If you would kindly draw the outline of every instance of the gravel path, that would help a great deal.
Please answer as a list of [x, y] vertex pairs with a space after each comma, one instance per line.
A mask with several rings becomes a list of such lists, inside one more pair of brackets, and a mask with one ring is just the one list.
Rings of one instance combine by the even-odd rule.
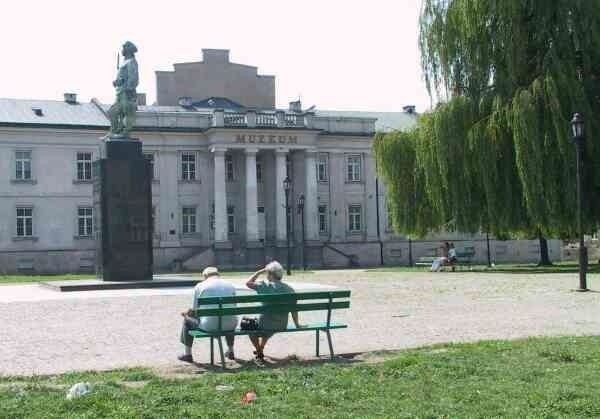
[[[387, 273], [354, 270], [350, 271], [328, 271], [294, 276], [292, 282], [326, 284], [352, 289], [351, 309], [341, 313], [337, 318], [348, 322], [350, 328], [333, 332], [334, 347], [337, 353], [400, 349], [444, 342], [534, 336], [600, 334], [600, 292], [578, 293], [571, 290], [577, 286], [577, 274], [512, 275], [508, 274], [415, 273], [411, 272]], [[181, 318], [178, 313], [190, 305], [191, 290], [143, 290], [111, 292], [61, 293], [46, 290], [36, 285], [0, 286], [0, 375], [48, 374], [76, 370], [96, 370], [135, 366], [176, 367], [180, 364], [175, 358], [181, 349], [178, 339]], [[303, 358], [314, 356], [314, 334], [310, 333], [275, 335], [267, 347], [267, 354], [278, 358], [293, 354]], [[251, 359], [251, 348], [245, 336], [236, 340], [236, 355], [243, 359]], [[208, 361], [208, 343], [204, 340], [194, 345], [194, 355], [199, 362]], [[593, 276], [589, 280], [590, 288], [600, 289], [600, 278]], [[306, 314], [301, 321], [309, 321], [320, 316]], [[326, 341], [322, 340], [321, 349], [327, 349]], [[234, 282], [241, 284], [244, 278], [235, 278]]]

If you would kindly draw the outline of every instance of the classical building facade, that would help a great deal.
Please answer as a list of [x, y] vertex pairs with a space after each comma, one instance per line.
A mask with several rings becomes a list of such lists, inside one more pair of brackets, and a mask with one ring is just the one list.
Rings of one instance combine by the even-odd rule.
[[[293, 264], [311, 266], [379, 265], [383, 261], [402, 262], [402, 252], [386, 252], [385, 245], [395, 239], [388, 226], [383, 189], [377, 183], [371, 147], [375, 130], [407, 128], [416, 123], [413, 107], [397, 113], [340, 112], [302, 109], [301, 102], [291, 102], [288, 110], [275, 108], [275, 76], [258, 75], [256, 67], [230, 63], [228, 50], [203, 50], [203, 62], [174, 64], [174, 71], [156, 71], [157, 103], [147, 107], [141, 94], [134, 135], [142, 141], [145, 154], [153, 163], [153, 193], [155, 269], [198, 268], [209, 263], [234, 267], [254, 267], [274, 258], [286, 261], [288, 222]], [[94, 270], [96, 225], [93, 210], [93, 162], [101, 157], [102, 140], [109, 126], [106, 112], [109, 106], [92, 99], [91, 103], [80, 103], [74, 94], [66, 94], [62, 101], [0, 99], [0, 272], [28, 271], [39, 272]], [[287, 211], [284, 179], [290, 179]], [[299, 201], [303, 200], [304, 210], [299, 212]]]
[[[303, 109], [300, 102], [291, 102], [288, 109], [275, 108], [275, 77], [259, 75], [255, 67], [231, 63], [227, 50], [204, 50], [203, 62], [174, 64], [174, 71], [156, 73], [157, 103], [149, 107], [141, 94], [134, 135], [142, 141], [145, 154], [153, 163], [154, 262], [156, 271], [181, 268], [198, 269], [210, 263], [223, 267], [253, 268], [274, 258], [286, 262], [288, 222], [293, 265], [315, 266], [367, 266], [404, 263], [435, 250], [439, 243], [412, 243], [394, 235], [388, 222], [383, 185], [377, 181], [371, 145], [375, 131], [410, 128], [417, 119], [412, 106], [398, 113], [346, 112]], [[0, 273], [93, 271], [95, 267], [96, 229], [93, 196], [93, 162], [101, 157], [103, 137], [108, 129], [107, 104], [78, 102], [75, 94], [66, 94], [63, 101], [0, 99]], [[506, 260], [536, 260], [536, 249], [521, 251], [516, 244], [504, 250]], [[472, 242], [479, 260], [485, 260], [484, 242]], [[287, 211], [284, 179], [290, 179]]]

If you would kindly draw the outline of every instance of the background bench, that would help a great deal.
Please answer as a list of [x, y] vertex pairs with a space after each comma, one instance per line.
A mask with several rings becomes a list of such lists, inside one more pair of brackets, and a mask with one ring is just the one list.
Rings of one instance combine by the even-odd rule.
[[[287, 333], [294, 332], [315, 331], [315, 347], [316, 356], [319, 356], [319, 333], [322, 331], [326, 332], [331, 359], [334, 357], [333, 347], [330, 330], [334, 329], [347, 328], [346, 324], [332, 322], [332, 310], [347, 309], [350, 305], [350, 290], [345, 290], [335, 291], [302, 292], [286, 294], [261, 294], [240, 295], [225, 297], [201, 297], [197, 299], [198, 309], [194, 312], [195, 317], [218, 316], [218, 331], [208, 331], [197, 329], [192, 330], [188, 333], [195, 338], [210, 338], [210, 354], [211, 364], [214, 364], [214, 339], [218, 342], [222, 366], [225, 368], [222, 337], [226, 335], [260, 335], [264, 333]], [[310, 311], [322, 311], [325, 317], [324, 321], [311, 323], [301, 322], [307, 326], [299, 329], [293, 325], [281, 330], [242, 330], [238, 327], [233, 331], [222, 331], [222, 316], [257, 316], [264, 313], [285, 312], [308, 312]], [[223, 307], [236, 303], [236, 307]]]
[[[446, 266], [451, 266], [454, 272], [456, 266], [463, 265], [470, 265], [475, 254], [475, 248], [472, 246], [466, 246], [460, 251], [456, 250], [456, 261], [442, 265], [442, 268]], [[431, 266], [434, 260], [440, 256], [422, 256], [417, 259], [416, 266]]]

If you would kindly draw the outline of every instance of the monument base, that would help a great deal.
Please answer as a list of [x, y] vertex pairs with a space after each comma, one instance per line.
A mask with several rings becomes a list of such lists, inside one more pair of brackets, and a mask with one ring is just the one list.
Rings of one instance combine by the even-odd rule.
[[151, 281], [153, 260], [152, 242], [151, 163], [142, 156], [142, 143], [136, 139], [118, 139], [110, 138], [104, 142], [103, 158], [96, 163], [94, 190], [95, 213], [98, 217], [99, 235], [97, 242], [99, 246], [97, 251], [98, 259], [97, 265], [100, 269], [99, 276], [107, 282]]
[[93, 291], [110, 290], [145, 289], [160, 288], [193, 287], [201, 280], [200, 276], [190, 277], [192, 276], [166, 276], [158, 275], [147, 281], [107, 281], [96, 279], [82, 280], [49, 281], [40, 283], [41, 286], [59, 292]]

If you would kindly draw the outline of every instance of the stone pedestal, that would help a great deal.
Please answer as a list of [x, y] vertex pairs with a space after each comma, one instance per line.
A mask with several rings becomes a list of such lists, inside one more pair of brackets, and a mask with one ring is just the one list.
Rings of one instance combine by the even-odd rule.
[[151, 169], [150, 162], [143, 157], [141, 141], [133, 139], [112, 139], [105, 142], [102, 158], [95, 162], [94, 195], [94, 206], [95, 224], [97, 231], [97, 257], [98, 275], [105, 281], [129, 281], [152, 280], [152, 268], [153, 262], [152, 239]]

